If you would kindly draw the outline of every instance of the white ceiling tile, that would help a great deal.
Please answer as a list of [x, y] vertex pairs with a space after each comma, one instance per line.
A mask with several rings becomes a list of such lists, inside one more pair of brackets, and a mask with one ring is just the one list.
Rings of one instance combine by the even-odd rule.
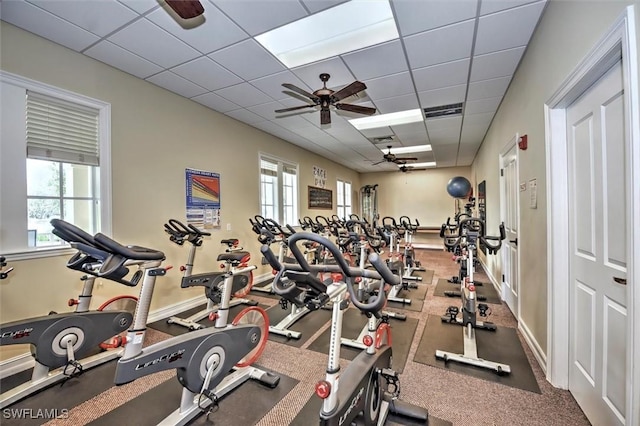
[[275, 102], [269, 102], [262, 104], [258, 105], [247, 108], [247, 109], [256, 114], [268, 120], [272, 121], [276, 119], [279, 114], [275, 114], [274, 110], [283, 108], [282, 104]]
[[210, 0], [217, 6], [228, 16], [253, 36], [294, 21], [308, 15], [303, 6], [296, 0], [285, 1], [279, 0]]
[[99, 36], [103, 37], [131, 21], [139, 17], [139, 15], [130, 9], [115, 1], [93, 1], [59, 0], [54, 1], [48, 0], [28, 0], [32, 3], [78, 26]]
[[85, 51], [84, 53], [89, 56], [128, 73], [143, 79], [161, 71], [162, 68], [108, 41], [103, 40]]
[[364, 80], [370, 79], [386, 75], [393, 74], [408, 70], [406, 60], [402, 46], [399, 40], [395, 40], [343, 55], [342, 58], [357, 79]]
[[140, 14], [142, 14], [154, 8], [160, 7], [157, 0], [117, 0], [121, 3]]
[[421, 106], [424, 108], [442, 105], [446, 105], [455, 103], [464, 102], [466, 91], [466, 84], [459, 85], [432, 90], [419, 92], [418, 94]]
[[474, 19], [463, 22], [420, 33], [404, 38], [404, 43], [409, 61], [412, 69], [425, 67], [466, 58], [470, 56], [473, 38], [475, 23]]
[[388, 136], [393, 135], [393, 132], [390, 127], [386, 126], [385, 127], [375, 128], [371, 129], [361, 130], [362, 135], [369, 139]]
[[503, 96], [510, 82], [511, 76], [498, 78], [480, 81], [470, 83], [467, 97], [467, 101]]
[[398, 136], [398, 140], [402, 143], [403, 146], [410, 146], [423, 144], [427, 144], [430, 142], [426, 132], [425, 130], [422, 134], [414, 134], [408, 135]]
[[475, 56], [473, 59], [470, 81], [477, 81], [513, 75], [526, 47], [526, 46], [510, 49], [483, 55]]
[[245, 39], [249, 36], [217, 8], [205, 0], [201, 0], [205, 11], [201, 17], [195, 19], [199, 21], [191, 25], [191, 20], [182, 20], [178, 21], [171, 16], [167, 11], [168, 7], [163, 7], [156, 10], [146, 16], [146, 18], [193, 47], [202, 53], [207, 54]]
[[503, 10], [512, 8], [520, 6], [525, 4], [534, 2], [539, 0], [483, 0], [481, 6], [480, 14], [484, 15], [497, 12]]
[[195, 83], [212, 91], [240, 83], [244, 81], [207, 57], [201, 57], [194, 60], [178, 66], [172, 69], [173, 72]]
[[193, 100], [214, 110], [220, 112], [225, 112], [240, 108], [240, 106], [232, 102], [225, 99], [214, 93], [208, 93], [191, 98]]
[[252, 39], [248, 39], [210, 54], [209, 57], [232, 72], [246, 80], [254, 79], [279, 72], [285, 70], [285, 67], [258, 43]]
[[29, 3], [21, 1], [3, 1], [0, 5], [2, 9], [2, 20], [57, 43], [77, 51], [80, 51], [99, 40], [97, 36], [48, 12], [41, 9]]
[[147, 81], [151, 82], [157, 85], [188, 98], [200, 95], [207, 92], [207, 90], [169, 71], [165, 71], [148, 78]]
[[320, 73], [327, 73], [331, 75], [330, 79], [327, 83], [327, 88], [341, 88], [353, 82], [355, 78], [347, 68], [341, 59], [336, 57], [292, 69], [291, 71], [296, 75], [309, 87], [311, 87], [314, 91], [324, 86], [319, 78]]
[[396, 74], [365, 81], [367, 88], [367, 93], [369, 97], [375, 100], [388, 98], [407, 94], [414, 93], [413, 83], [409, 72], [405, 72]]
[[428, 130], [429, 138], [432, 145], [453, 144], [459, 142], [460, 134], [460, 127], [456, 128], [451, 128]]
[[464, 111], [465, 111], [465, 114], [493, 113], [496, 111], [503, 97], [495, 97], [493, 98], [488, 98], [477, 100], [467, 101]]
[[302, 0], [302, 2], [312, 14], [322, 10], [329, 8], [348, 1], [349, 0]]
[[[315, 126], [308, 121], [301, 117], [300, 114], [296, 115], [290, 114], [292, 115], [286, 115], [278, 116], [273, 122], [286, 129], [293, 131], [293, 130], [314, 128]], [[319, 118], [317, 119], [320, 120], [319, 115], [315, 115]]]
[[[292, 99], [292, 97], [284, 92], [290, 92], [289, 90], [281, 85], [284, 83], [288, 83], [296, 86], [311, 93], [313, 90], [305, 85], [297, 76], [290, 71], [281, 72], [264, 77], [249, 81], [252, 85], [271, 97], [276, 100], [287, 99]], [[295, 97], [296, 101], [300, 101], [301, 100]]]
[[401, 137], [404, 135], [422, 134], [426, 134], [425, 126], [424, 122], [420, 122], [408, 123], [407, 124], [392, 126], [392, 128], [395, 134]]
[[489, 113], [469, 114], [465, 114], [463, 122], [463, 126], [468, 126], [481, 125], [487, 127], [493, 118], [495, 114], [494, 112], [487, 112]]
[[375, 101], [375, 105], [379, 113], [383, 114], [388, 113], [416, 109], [420, 107], [416, 96], [414, 93], [411, 93], [406, 95], [388, 98]]
[[470, 59], [456, 61], [432, 66], [413, 70], [413, 74], [416, 87], [419, 92], [464, 84], [467, 82]]
[[475, 54], [482, 54], [506, 49], [519, 46], [523, 46], [527, 44], [535, 28], [545, 4], [544, 2], [539, 2], [489, 15], [484, 16], [479, 19], [475, 48]]
[[243, 83], [228, 87], [215, 91], [215, 93], [243, 107], [253, 106], [272, 101], [272, 99], [252, 86], [248, 83]]
[[462, 116], [458, 116], [456, 117], [443, 117], [431, 119], [426, 120], [426, 127], [429, 132], [439, 130], [449, 130], [451, 129], [459, 131], [460, 127], [462, 124]]
[[264, 118], [246, 109], [239, 109], [232, 111], [226, 112], [225, 115], [226, 115], [250, 125], [265, 121], [267, 121]]
[[394, 9], [400, 32], [404, 36], [462, 21], [476, 17], [477, 5], [477, 0], [459, 0], [455, 1], [447, 0], [393, 0], [392, 4]]
[[183, 42], [168, 33], [146, 19], [140, 19], [107, 38], [112, 42], [154, 63], [168, 68], [192, 59], [200, 55], [200, 53]]
[[489, 124], [471, 124], [465, 123], [462, 130], [461, 141], [462, 144], [480, 144], [482, 141], [488, 129]]
[[458, 149], [458, 144], [451, 145], [433, 145], [432, 147], [433, 153], [438, 163], [449, 160], [449, 161], [453, 160], [454, 162], [457, 155]]

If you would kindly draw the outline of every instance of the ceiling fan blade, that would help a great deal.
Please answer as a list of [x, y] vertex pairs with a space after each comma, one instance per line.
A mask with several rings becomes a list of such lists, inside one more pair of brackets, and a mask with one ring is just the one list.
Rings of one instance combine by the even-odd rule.
[[338, 101], [348, 97], [366, 89], [366, 85], [359, 81], [354, 81], [354, 82], [332, 94], [332, 98], [334, 101]]
[[301, 105], [303, 106], [299, 106], [287, 108], [277, 110], [273, 111], [276, 113], [280, 113], [298, 110], [306, 108], [316, 107], [316, 105]]
[[283, 83], [282, 86], [288, 89], [298, 93], [307, 97], [315, 101], [320, 99], [319, 97], [300, 88], [292, 84], [287, 83]]
[[358, 113], [360, 114], [371, 115], [375, 114], [376, 110], [375, 108], [368, 107], [357, 105], [350, 104], [336, 103], [335, 106], [337, 109], [347, 111]]
[[376, 165], [386, 162], [386, 160], [382, 160], [377, 162], [372, 163], [372, 165]]
[[330, 110], [328, 108], [325, 108], [321, 109], [321, 125], [328, 124], [332, 123], [331, 122]]
[[175, 11], [177, 15], [184, 19], [189, 19], [194, 18], [203, 14], [204, 12], [204, 8], [201, 3], [197, 0], [165, 0], [168, 6]]
[[396, 156], [395, 161], [401, 161], [405, 162], [410, 161], [417, 161], [417, 158], [415, 157], [397, 157]]

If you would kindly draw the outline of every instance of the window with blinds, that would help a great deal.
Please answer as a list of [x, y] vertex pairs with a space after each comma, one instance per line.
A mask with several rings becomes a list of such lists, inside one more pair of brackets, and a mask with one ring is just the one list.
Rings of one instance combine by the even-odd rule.
[[55, 218], [62, 218], [90, 232], [96, 232], [100, 225], [99, 168], [100, 158], [99, 145], [99, 110], [30, 91], [26, 93], [27, 204], [29, 243], [29, 247], [56, 246], [64, 243], [51, 232], [50, 219]]
[[348, 219], [352, 212], [351, 191], [351, 183], [337, 179], [337, 184], [337, 215], [341, 218]]
[[260, 196], [261, 214], [263, 217], [272, 219], [283, 225], [287, 224], [294, 225], [298, 224], [298, 190], [297, 165], [289, 163], [270, 157], [260, 156]]

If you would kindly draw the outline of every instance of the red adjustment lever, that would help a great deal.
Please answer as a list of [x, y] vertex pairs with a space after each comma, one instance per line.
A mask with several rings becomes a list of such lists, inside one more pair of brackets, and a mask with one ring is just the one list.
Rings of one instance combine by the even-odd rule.
[[334, 284], [335, 283], [339, 282], [343, 279], [343, 275], [340, 273], [331, 273], [331, 277]]
[[475, 291], [475, 285], [469, 285], [468, 287], [469, 291]]
[[218, 313], [216, 312], [211, 312], [208, 317], [210, 321], [216, 321], [218, 317]]
[[186, 271], [187, 268], [183, 265], [182, 264], [179, 268], [180, 271], [182, 272]]
[[272, 275], [275, 275], [279, 272], [277, 270], [273, 269], [272, 271]]
[[79, 300], [73, 299], [69, 299], [67, 303], [69, 307], [71, 307], [79, 304]]
[[223, 264], [221, 264], [219, 265], [220, 269], [224, 269], [225, 267], [225, 265]]
[[99, 345], [102, 349], [106, 350], [107, 349], [113, 349], [124, 346], [126, 342], [126, 337], [122, 336], [114, 336], [108, 343], [104, 342]]
[[167, 271], [173, 269], [173, 266], [171, 265], [169, 265], [165, 267], [164, 270]]

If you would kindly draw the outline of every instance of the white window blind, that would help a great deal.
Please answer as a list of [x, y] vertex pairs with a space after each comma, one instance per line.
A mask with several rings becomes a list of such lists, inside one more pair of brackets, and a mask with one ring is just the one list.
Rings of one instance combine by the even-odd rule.
[[97, 166], [99, 165], [99, 110], [73, 104], [27, 90], [26, 115], [27, 154], [29, 158]]

